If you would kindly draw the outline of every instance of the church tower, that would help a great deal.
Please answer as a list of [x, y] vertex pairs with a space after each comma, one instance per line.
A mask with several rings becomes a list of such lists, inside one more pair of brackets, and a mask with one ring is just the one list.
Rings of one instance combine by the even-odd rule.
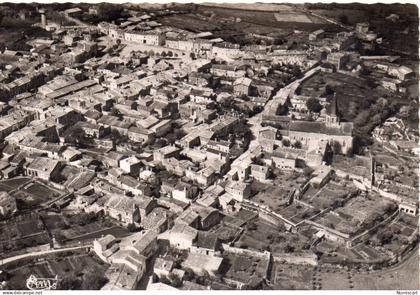
[[329, 107], [329, 109], [326, 115], [326, 126], [329, 127], [336, 127], [336, 128], [340, 126], [340, 120], [338, 110], [338, 106], [337, 102], [336, 93], [334, 93], [333, 101], [331, 103]]
[[41, 24], [42, 28], [44, 28], [45, 29], [47, 25], [46, 11], [43, 9], [39, 9], [39, 12], [41, 16]]

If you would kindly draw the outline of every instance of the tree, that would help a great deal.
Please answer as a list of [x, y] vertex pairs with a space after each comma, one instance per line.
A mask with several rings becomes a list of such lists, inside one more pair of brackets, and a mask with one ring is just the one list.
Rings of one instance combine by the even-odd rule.
[[81, 286], [82, 283], [80, 279], [76, 278], [74, 275], [70, 275], [72, 276], [65, 277], [61, 280], [58, 283], [57, 289], [60, 290], [79, 290]]
[[128, 228], [129, 232], [136, 232], [137, 230], [137, 228], [135, 224], [134, 223], [130, 223], [127, 225], [127, 230]]
[[294, 247], [288, 244], [284, 247], [285, 254], [286, 253], [293, 253], [295, 249]]
[[69, 128], [64, 132], [64, 137], [66, 142], [73, 144], [79, 144], [86, 138], [86, 134], [84, 130], [81, 127], [77, 126], [73, 126]]
[[204, 269], [202, 275], [198, 276], [197, 276], [195, 280], [197, 284], [204, 285], [208, 285], [208, 284], [210, 280], [210, 274], [205, 270]]
[[306, 105], [308, 109], [310, 112], [319, 113], [322, 109], [322, 107], [318, 100], [319, 99], [313, 98], [309, 98], [306, 103]]
[[119, 130], [113, 129], [111, 131], [111, 137], [117, 144], [122, 142], [126, 142], [128, 140], [127, 136], [123, 135], [120, 135], [122, 134], [118, 131]]
[[335, 154], [341, 154], [342, 152], [342, 148], [341, 144], [337, 141], [333, 141], [332, 147], [334, 155]]
[[251, 222], [247, 224], [247, 230], [251, 231], [255, 231], [258, 227], [256, 223], [255, 222]]
[[87, 213], [83, 213], [85, 212], [78, 214], [71, 217], [71, 221], [81, 226], [83, 226], [92, 222], [96, 220], [97, 218], [97, 217], [94, 212]]
[[66, 240], [68, 238], [61, 232], [56, 232], [54, 235], [54, 236], [56, 240], [57, 241], [62, 242]]
[[393, 237], [393, 233], [389, 232], [382, 232], [377, 235], [380, 245], [384, 245], [390, 243]]
[[168, 276], [168, 278], [170, 282], [171, 286], [176, 287], [176, 288], [181, 286], [182, 284], [182, 280], [178, 277], [179, 276], [173, 273], [170, 273]]
[[184, 271], [185, 269], [184, 279], [187, 281], [191, 281], [195, 278], [195, 274], [193, 270], [190, 268], [185, 268]]
[[168, 285], [170, 284], [170, 281], [166, 275], [161, 275], [159, 279], [160, 282]]
[[349, 21], [347, 15], [343, 14], [341, 14], [341, 16], [340, 14], [338, 18], [339, 22], [341, 22], [343, 24], [349, 24]]
[[334, 94], [334, 90], [332, 86], [329, 84], [328, 83], [325, 87], [325, 95], [329, 95]]
[[100, 3], [98, 6], [98, 10], [97, 17], [103, 21], [114, 21], [121, 17], [121, 15], [123, 11], [123, 7], [118, 5], [115, 5], [107, 3]]
[[302, 147], [302, 145], [300, 141], [295, 141], [292, 146], [297, 149], [303, 148]]
[[334, 208], [336, 208], [343, 207], [344, 203], [343, 200], [339, 199], [340, 200], [335, 200], [332, 206]]
[[282, 142], [283, 146], [288, 147], [290, 146], [290, 141], [287, 139], [283, 139]]
[[314, 170], [313, 169], [309, 167], [305, 167], [303, 170], [303, 174], [304, 172], [305, 177], [310, 177], [312, 174]]
[[99, 290], [106, 284], [108, 280], [100, 273], [96, 272], [87, 272], [83, 277], [82, 288], [80, 289], [85, 290]]
[[110, 115], [117, 117], [121, 119], [122, 117], [122, 115], [118, 109], [114, 108], [112, 108], [110, 112]]

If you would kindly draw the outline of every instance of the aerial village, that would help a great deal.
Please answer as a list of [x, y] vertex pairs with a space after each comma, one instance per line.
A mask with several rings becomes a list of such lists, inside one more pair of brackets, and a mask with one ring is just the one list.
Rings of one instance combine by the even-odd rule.
[[[57, 277], [59, 289], [147, 290], [318, 289], [338, 288], [353, 289], [361, 288], [356, 276], [396, 265], [413, 253], [418, 245], [418, 85], [418, 69], [405, 63], [402, 53], [371, 55], [375, 48], [392, 41], [372, 29], [368, 20], [350, 26], [338, 21], [331, 25], [336, 29], [294, 30], [286, 37], [279, 40], [269, 34], [244, 33], [244, 43], [221, 37], [214, 30], [188, 30], [177, 25], [176, 19], [188, 16], [189, 8], [138, 9], [125, 7], [118, 18], [107, 21], [97, 20], [105, 8], [98, 5], [73, 7], [57, 12], [45, 5], [32, 10], [22, 9], [19, 13], [2, 6], [3, 19], [37, 19], [33, 27], [46, 33], [39, 37], [24, 36], [24, 49], [1, 48], [0, 61], [0, 289], [25, 289], [25, 280], [31, 275], [37, 278]], [[278, 19], [287, 14], [327, 21], [308, 8], [291, 6], [274, 15]], [[243, 23], [239, 17], [221, 17], [199, 10], [194, 12], [202, 22], [215, 20], [230, 25]], [[402, 15], [384, 15], [385, 22], [401, 22]], [[50, 20], [50, 15], [63, 19], [61, 23]]]

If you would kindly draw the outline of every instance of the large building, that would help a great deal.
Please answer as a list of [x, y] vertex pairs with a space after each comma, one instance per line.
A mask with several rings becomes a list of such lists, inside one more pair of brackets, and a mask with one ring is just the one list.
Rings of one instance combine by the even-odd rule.
[[160, 46], [164, 45], [165, 41], [165, 37], [163, 34], [155, 32], [154, 33], [148, 32], [125, 32], [124, 35], [124, 40], [147, 45], [151, 45]]
[[347, 54], [340, 52], [336, 52], [329, 54], [327, 57], [327, 61], [334, 66], [336, 70], [341, 70], [348, 61], [349, 60], [349, 56]]
[[336, 96], [333, 100], [329, 107], [325, 116], [325, 122], [301, 121], [292, 120], [289, 125], [288, 134], [289, 139], [293, 142], [299, 141], [305, 147], [310, 150], [316, 149], [321, 141], [327, 142], [331, 144], [337, 142], [341, 147], [341, 152], [346, 153], [351, 152], [353, 147], [353, 139], [352, 135], [353, 129], [353, 123], [349, 122], [341, 122], [338, 110]]

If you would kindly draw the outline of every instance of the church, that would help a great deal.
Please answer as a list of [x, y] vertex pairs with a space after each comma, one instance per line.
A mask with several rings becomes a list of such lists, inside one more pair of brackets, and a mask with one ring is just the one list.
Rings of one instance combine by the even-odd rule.
[[285, 134], [291, 142], [299, 141], [302, 145], [302, 147], [307, 149], [308, 151], [315, 150], [321, 142], [328, 142], [329, 144], [333, 144], [333, 142], [338, 142], [341, 147], [341, 151], [345, 154], [352, 151], [353, 145], [353, 122], [341, 122], [339, 114], [336, 96], [334, 95], [333, 101], [331, 103], [325, 113], [325, 122], [303, 121], [291, 120], [288, 127], [288, 132]]

